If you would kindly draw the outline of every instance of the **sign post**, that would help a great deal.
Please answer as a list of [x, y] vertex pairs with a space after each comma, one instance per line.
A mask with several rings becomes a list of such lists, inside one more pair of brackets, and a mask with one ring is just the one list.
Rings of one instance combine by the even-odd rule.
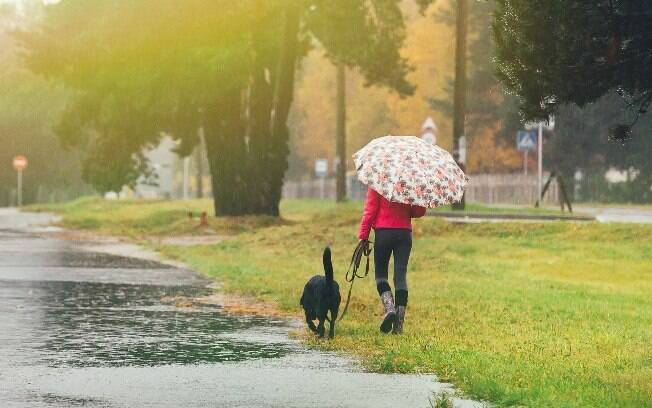
[[26, 157], [21, 155], [16, 155], [13, 160], [13, 166], [17, 173], [17, 207], [22, 207], [22, 174], [23, 170], [27, 167], [28, 163]]
[[320, 199], [325, 199], [325, 179], [328, 174], [328, 159], [317, 159], [315, 162], [315, 176], [320, 179]]
[[524, 152], [524, 174], [527, 175], [528, 173], [528, 156], [530, 150], [535, 150], [537, 144], [536, 139], [537, 137], [535, 131], [517, 131], [517, 150]]
[[549, 131], [553, 130], [555, 126], [555, 122], [554, 117], [551, 116], [547, 122], [541, 121], [532, 123], [532, 122], [525, 124], [525, 128], [529, 130], [537, 129], [538, 133], [538, 192], [537, 203], [541, 198], [543, 181], [542, 183], [543, 171], [542, 167], [543, 159], [543, 130], [544, 126]]
[[543, 122], [539, 122], [538, 127], [538, 191], [538, 195], [537, 199], [538, 203], [541, 199], [542, 191], [542, 183], [543, 185], [542, 179], [543, 175], [542, 174], [543, 169], [542, 168], [543, 154], [542, 150], [543, 128]]
[[428, 117], [422, 126], [422, 134], [421, 139], [432, 145], [436, 145], [437, 140], [436, 136], [438, 129], [431, 117]]

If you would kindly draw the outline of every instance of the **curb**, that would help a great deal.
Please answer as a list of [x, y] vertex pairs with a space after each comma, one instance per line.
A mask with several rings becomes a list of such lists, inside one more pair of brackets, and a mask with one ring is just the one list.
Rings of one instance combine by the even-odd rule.
[[458, 219], [487, 219], [510, 220], [529, 220], [552, 221], [582, 221], [587, 222], [596, 220], [595, 216], [577, 215], [562, 216], [560, 215], [545, 215], [523, 214], [514, 214], [478, 213], [448, 212], [428, 212], [427, 216]]

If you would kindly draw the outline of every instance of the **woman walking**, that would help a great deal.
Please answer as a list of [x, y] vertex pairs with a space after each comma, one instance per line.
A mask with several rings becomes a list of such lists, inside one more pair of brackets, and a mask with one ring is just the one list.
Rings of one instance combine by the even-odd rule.
[[[371, 188], [368, 188], [358, 238], [362, 240], [368, 240], [371, 229], [375, 229], [374, 252], [375, 278], [377, 290], [384, 308], [384, 314], [380, 329], [384, 333], [391, 331], [396, 334], [402, 333], [408, 299], [407, 270], [412, 244], [411, 219], [421, 217], [425, 214], [426, 208], [418, 206], [389, 201]], [[394, 272], [393, 281], [396, 293], [396, 304], [395, 306], [391, 288], [388, 281], [388, 271], [390, 258], [393, 254], [394, 260]]]
[[[450, 154], [439, 146], [433, 145], [413, 136], [386, 136], [373, 140], [353, 155], [358, 179], [368, 187], [364, 211], [358, 236], [360, 240], [367, 240], [371, 229], [375, 229], [374, 260], [377, 289], [385, 311], [380, 329], [384, 334], [391, 330], [397, 334], [402, 332], [408, 298], [407, 267], [412, 245], [411, 219], [423, 216], [428, 208], [433, 208], [459, 201], [469, 180]], [[388, 280], [388, 265], [392, 254], [394, 258], [394, 284], [396, 292], [396, 308]]]

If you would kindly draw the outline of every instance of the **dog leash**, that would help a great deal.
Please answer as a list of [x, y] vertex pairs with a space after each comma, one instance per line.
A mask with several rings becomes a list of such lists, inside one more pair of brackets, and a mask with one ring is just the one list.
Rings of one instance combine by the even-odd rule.
[[[356, 277], [359, 278], [366, 278], [369, 272], [369, 257], [372, 251], [372, 247], [371, 246], [372, 242], [368, 240], [361, 240], [356, 247], [354, 251], [346, 274], [345, 279], [350, 285], [344, 310], [340, 316], [339, 321], [343, 319], [347, 312], [350, 301], [353, 285]], [[359, 275], [358, 270], [363, 256], [366, 257], [366, 266], [364, 275]]]

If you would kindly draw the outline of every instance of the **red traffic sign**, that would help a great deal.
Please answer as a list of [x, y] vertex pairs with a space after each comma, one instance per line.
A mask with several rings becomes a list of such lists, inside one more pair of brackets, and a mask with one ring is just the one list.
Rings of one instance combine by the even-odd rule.
[[26, 156], [19, 155], [13, 158], [13, 166], [16, 171], [20, 171], [24, 170], [27, 167], [28, 163]]

